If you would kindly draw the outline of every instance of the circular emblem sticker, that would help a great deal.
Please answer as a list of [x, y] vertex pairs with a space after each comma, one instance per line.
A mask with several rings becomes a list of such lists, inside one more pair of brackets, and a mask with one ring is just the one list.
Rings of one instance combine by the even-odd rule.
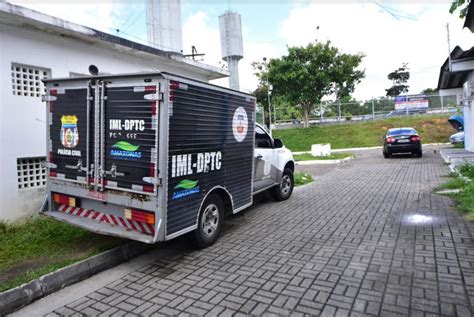
[[245, 138], [247, 134], [248, 130], [248, 119], [247, 114], [244, 108], [242, 107], [238, 107], [235, 111], [234, 113], [232, 125], [233, 135], [237, 142], [242, 142]]

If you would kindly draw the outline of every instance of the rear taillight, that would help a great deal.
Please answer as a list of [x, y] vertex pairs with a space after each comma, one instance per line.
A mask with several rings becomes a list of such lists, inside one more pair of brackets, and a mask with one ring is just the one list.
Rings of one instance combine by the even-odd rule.
[[56, 204], [61, 205], [65, 205], [74, 207], [78, 207], [78, 202], [76, 198], [74, 197], [58, 194], [53, 194], [53, 200]]
[[132, 209], [125, 209], [125, 210], [124, 214], [126, 219], [135, 221], [142, 222], [153, 225], [155, 224], [155, 217], [154, 213], [141, 211], [136, 210]]
[[418, 142], [422, 139], [418, 136], [412, 136], [411, 139], [411, 141], [416, 142]]
[[395, 142], [395, 138], [392, 137], [388, 137], [386, 140], [387, 143], [391, 143]]

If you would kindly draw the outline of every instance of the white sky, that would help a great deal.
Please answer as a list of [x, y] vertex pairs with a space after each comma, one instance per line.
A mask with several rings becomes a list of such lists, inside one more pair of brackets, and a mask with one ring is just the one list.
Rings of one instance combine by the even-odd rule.
[[[261, 61], [262, 57], [278, 57], [286, 53], [286, 46], [303, 46], [316, 39], [323, 41], [329, 40], [342, 51], [348, 53], [364, 53], [366, 56], [361, 67], [366, 73], [366, 77], [357, 87], [353, 97], [364, 99], [385, 95], [385, 91], [391, 84], [386, 75], [404, 62], [408, 62], [411, 74], [410, 93], [417, 93], [426, 88], [436, 88], [440, 69], [448, 54], [446, 24], [450, 22], [451, 50], [457, 45], [466, 50], [474, 46], [474, 35], [466, 29], [461, 29], [463, 21], [456, 16], [448, 13], [451, 0], [439, 1], [417, 1], [383, 2], [383, 6], [400, 16], [396, 18], [374, 1], [347, 0], [343, 1], [273, 0], [231, 0], [231, 9], [242, 15], [245, 58], [240, 61], [240, 84], [242, 90], [250, 91], [256, 88], [257, 82], [250, 65], [254, 61]], [[126, 32], [131, 40], [146, 42], [146, 33], [143, 1], [106, 0], [92, 1], [9, 0], [15, 3], [87, 26], [111, 33], [118, 28]], [[206, 53], [205, 62], [219, 67], [220, 53], [218, 15], [228, 8], [219, 0], [182, 0], [183, 16], [183, 47], [186, 53], [193, 44], [202, 52]], [[222, 80], [221, 84], [227, 85], [227, 80]]]

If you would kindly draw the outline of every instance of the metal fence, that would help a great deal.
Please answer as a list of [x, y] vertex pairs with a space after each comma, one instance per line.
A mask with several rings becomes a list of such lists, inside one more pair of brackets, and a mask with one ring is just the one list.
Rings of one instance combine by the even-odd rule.
[[[325, 101], [320, 104], [316, 105], [310, 114], [309, 125], [328, 124], [333, 124], [373, 120], [398, 116], [403, 116], [433, 114], [437, 114], [455, 112], [458, 110], [457, 103], [457, 96], [421, 95], [409, 95], [395, 98], [382, 97], [374, 99], [361, 101], [341, 102], [340, 100], [332, 101]], [[273, 128], [280, 129], [295, 127], [302, 125], [301, 119], [297, 113], [295, 107], [283, 106], [276, 104], [272, 104], [271, 109], [271, 119]], [[263, 124], [263, 105], [258, 104], [257, 109], [257, 121]], [[406, 101], [412, 102], [417, 101], [425, 107], [412, 107], [404, 106]], [[268, 123], [268, 106], [265, 104], [265, 115]]]

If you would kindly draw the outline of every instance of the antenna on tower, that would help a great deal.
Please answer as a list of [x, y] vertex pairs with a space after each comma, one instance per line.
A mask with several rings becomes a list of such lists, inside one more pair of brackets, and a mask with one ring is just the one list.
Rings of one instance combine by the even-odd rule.
[[186, 54], [182, 56], [187, 57], [192, 57], [193, 60], [196, 61], [196, 58], [194, 57], [201, 57], [198, 61], [203, 61], [203, 58], [201, 58], [206, 55], [203, 53], [198, 53], [196, 48], [193, 44], [192, 46], [192, 53], [190, 54]]

